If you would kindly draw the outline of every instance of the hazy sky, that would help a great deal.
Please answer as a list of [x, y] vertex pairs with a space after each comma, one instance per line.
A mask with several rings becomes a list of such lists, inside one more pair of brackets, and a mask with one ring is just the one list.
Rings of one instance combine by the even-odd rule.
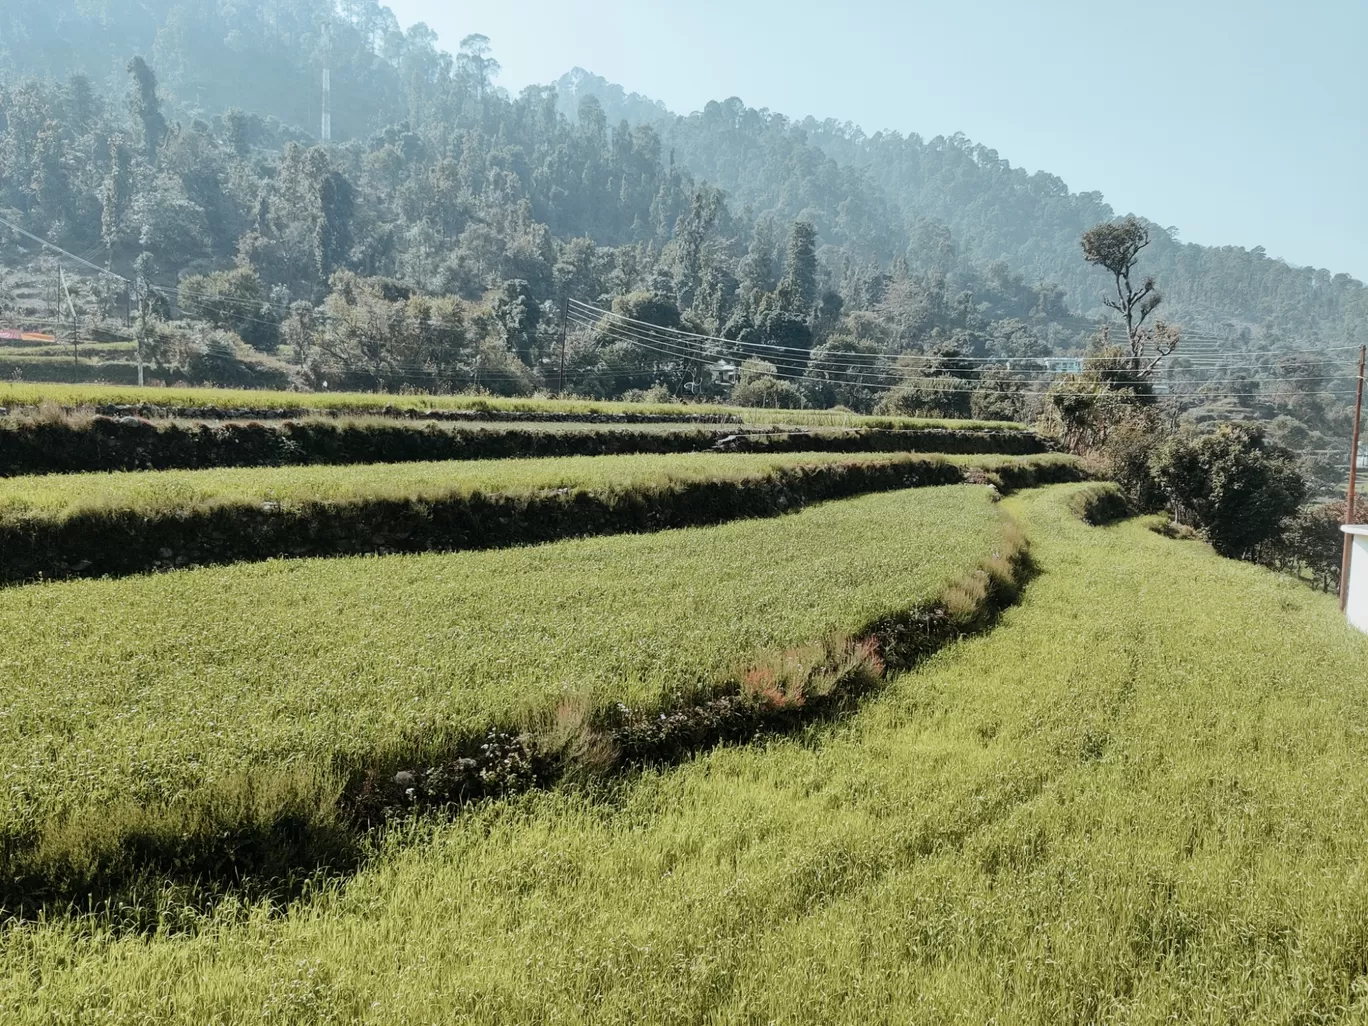
[[1158, 0], [1140, 5], [1078, 0], [970, 0], [816, 3], [806, 0], [698, 0], [685, 4], [595, 0], [533, 0], [476, 6], [436, 0], [388, 0], [404, 26], [425, 20], [451, 51], [471, 31], [487, 35], [504, 70], [498, 81], [513, 92], [528, 84], [550, 82], [576, 64], [684, 114], [733, 95], [784, 114], [853, 121], [871, 132], [885, 127], [929, 137], [961, 131], [1018, 165], [1059, 174], [1075, 191], [1100, 190], [1115, 209], [1179, 227], [1182, 239], [1207, 244], [1263, 245], [1271, 256], [1368, 277], [1368, 0]]

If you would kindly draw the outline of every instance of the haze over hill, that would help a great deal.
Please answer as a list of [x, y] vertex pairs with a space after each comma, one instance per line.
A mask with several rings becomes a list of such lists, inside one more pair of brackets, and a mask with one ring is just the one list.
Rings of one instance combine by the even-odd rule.
[[[578, 71], [559, 80], [559, 110], [576, 120], [580, 96], [595, 95], [604, 107], [604, 140], [623, 122], [650, 122], [660, 137], [662, 166], [673, 156], [699, 180], [720, 185], [734, 211], [757, 219], [810, 220], [817, 228], [826, 264], [835, 271], [844, 259], [883, 265], [904, 257], [913, 268], [986, 268], [999, 261], [1028, 284], [1051, 282], [1061, 286], [1065, 304], [1077, 313], [1101, 313], [1098, 276], [1078, 259], [1077, 236], [1092, 223], [1118, 213], [1096, 192], [1071, 193], [1062, 179], [1044, 172], [1028, 175], [995, 149], [958, 135], [934, 139], [865, 132], [847, 123], [789, 120], [722, 97], [684, 118], [590, 74]], [[316, 137], [325, 0], [224, 5], [107, 0], [97, 5], [26, 0], [0, 13], [0, 44], [9, 81], [24, 73], [60, 76], [81, 71], [102, 89], [124, 90], [122, 66], [135, 51], [147, 56], [172, 120], [184, 124], [234, 107], [283, 122], [274, 139]], [[1283, 336], [1348, 341], [1363, 331], [1363, 288], [1348, 275], [1288, 267], [1256, 248], [1186, 246], [1159, 232], [1147, 261], [1165, 287], [1168, 316], [1195, 328], [1226, 333], [1265, 326]], [[455, 66], [423, 25], [404, 32], [392, 10], [372, 1], [347, 4], [332, 39], [334, 138], [360, 141], [408, 120], [431, 140], [432, 118], [460, 119], [442, 112], [434, 91]], [[611, 245], [623, 239], [590, 222], [554, 219], [528, 178], [534, 216], [557, 234], [586, 231], [597, 241]], [[429, 147], [421, 161], [430, 162], [450, 141]], [[14, 166], [11, 185], [22, 185], [29, 173]], [[526, 160], [536, 163], [535, 145], [522, 144]], [[518, 177], [538, 174], [530, 162]]]
[[1368, 75], [1355, 50], [1368, 35], [1368, 6], [1348, 0], [1230, 5], [1212, 0], [1156, 0], [1138, 13], [1065, 0], [1026, 5], [997, 0], [960, 4], [851, 0], [837, 15], [828, 7], [761, 0], [638, 8], [619, 0], [601, 0], [571, 8], [539, 0], [477, 14], [425, 0], [395, 0], [401, 22], [426, 21], [450, 47], [471, 30], [490, 35], [505, 67], [501, 81], [512, 90], [551, 79], [575, 63], [686, 114], [734, 94], [756, 108], [859, 124], [867, 131], [915, 131], [928, 138], [962, 132], [1028, 169], [1053, 172], [1079, 191], [1101, 190], [1113, 206], [1181, 227], [1183, 239], [1210, 245], [1261, 245], [1289, 262], [1368, 276], [1368, 214], [1354, 170], [1368, 162], [1368, 141], [1357, 128], [1368, 118]]

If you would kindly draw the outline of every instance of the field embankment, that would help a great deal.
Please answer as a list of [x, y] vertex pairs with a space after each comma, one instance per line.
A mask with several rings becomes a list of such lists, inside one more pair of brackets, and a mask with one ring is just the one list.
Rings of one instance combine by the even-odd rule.
[[562, 418], [642, 418], [689, 419], [768, 426], [852, 428], [859, 427], [895, 430], [954, 428], [965, 430], [1023, 431], [1028, 429], [1014, 422], [867, 416], [839, 410], [797, 410], [753, 409], [701, 403], [632, 403], [576, 399], [506, 398], [478, 395], [398, 395], [375, 393], [306, 393], [249, 389], [128, 387], [121, 385], [0, 382], [0, 406], [13, 412], [49, 403], [68, 410], [123, 407], [127, 413], [147, 412], [162, 416], [189, 415], [196, 419], [241, 419], [249, 417], [301, 417], [315, 412], [352, 415], [411, 416], [466, 413], [477, 416], [528, 415], [549, 420]]
[[583, 457], [568, 459], [42, 476], [11, 479], [0, 497], [0, 583], [123, 575], [181, 567], [271, 559], [497, 548], [592, 535], [644, 532], [777, 515], [815, 503], [867, 493], [984, 480], [1008, 489], [1082, 479], [1083, 471], [1071, 457], [959, 457], [806, 453]]
[[293, 466], [581, 456], [637, 453], [673, 454], [724, 449], [773, 452], [928, 452], [954, 454], [1040, 454], [1048, 448], [1034, 432], [930, 429], [813, 430], [796, 432], [752, 431], [695, 425], [609, 425], [531, 424], [474, 426], [442, 422], [410, 423], [385, 419], [207, 423], [144, 420], [131, 417], [67, 416], [52, 418], [0, 418], [0, 477], [32, 474], [287, 465]]
[[760, 746], [725, 746], [677, 768], [636, 776], [609, 794], [562, 789], [482, 806], [447, 822], [395, 833], [372, 866], [277, 915], [223, 908], [189, 934], [127, 939], [88, 920], [11, 928], [1, 953], [5, 1020], [21, 1024], [88, 1018], [149, 1022], [254, 1022], [267, 1008], [302, 1021], [693, 1021], [954, 1022], [1350, 1022], [1362, 1019], [1368, 928], [1368, 704], [1362, 700], [1368, 640], [1346, 628], [1335, 602], [1258, 568], [1217, 558], [1204, 545], [1167, 541], [1134, 522], [1089, 528], [1067, 509], [1072, 488], [1026, 493], [1003, 504], [1029, 531], [1042, 574], [991, 634], [953, 647], [896, 680], [843, 724]]

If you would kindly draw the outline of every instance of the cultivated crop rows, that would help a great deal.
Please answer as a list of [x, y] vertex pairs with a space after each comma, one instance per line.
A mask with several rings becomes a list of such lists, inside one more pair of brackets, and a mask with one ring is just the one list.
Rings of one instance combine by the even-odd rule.
[[1024, 430], [1023, 426], [1006, 422], [863, 416], [839, 411], [751, 410], [723, 406], [632, 403], [551, 399], [413, 395], [385, 396], [382, 401], [374, 395], [355, 393], [304, 393], [204, 388], [141, 389], [134, 387], [0, 382], [0, 408], [17, 409], [49, 403], [65, 408], [124, 406], [139, 408], [151, 404], [163, 410], [313, 411], [355, 414], [460, 411], [497, 414], [501, 412], [570, 416], [605, 416], [710, 417], [731, 422], [764, 425], [895, 428], [900, 429], [940, 428]]
[[[342, 417], [260, 423], [91, 416], [89, 404], [130, 402], [147, 413], [146, 393], [14, 385], [5, 394], [10, 463], [54, 469], [209, 460], [205, 468], [32, 474], [0, 480], [0, 602], [0, 694], [0, 858], [5, 870], [0, 905], [24, 921], [87, 907], [109, 925], [179, 900], [186, 909], [297, 895], [300, 881], [359, 868], [385, 822], [421, 813], [419, 802], [459, 803], [624, 770], [808, 722], [803, 709], [844, 711], [884, 675], [981, 622], [990, 603], [1016, 591], [1025, 546], [995, 501], [999, 492], [1082, 476], [1079, 466], [1014, 425], [867, 422], [792, 429], [778, 414], [705, 410], [723, 423], [633, 423], [642, 408], [535, 401], [490, 404], [406, 397], [396, 405], [416, 413], [465, 409], [547, 417], [547, 424], [454, 424], [376, 413], [373, 397], [291, 397], [156, 390], [163, 409], [267, 410], [284, 399]], [[621, 449], [630, 454], [487, 460], [506, 446]], [[462, 437], [462, 460], [416, 461], [421, 445]], [[651, 451], [679, 437], [714, 451]], [[406, 447], [400, 460], [374, 463], [385, 444]], [[98, 580], [22, 584], [40, 578], [103, 576]]]

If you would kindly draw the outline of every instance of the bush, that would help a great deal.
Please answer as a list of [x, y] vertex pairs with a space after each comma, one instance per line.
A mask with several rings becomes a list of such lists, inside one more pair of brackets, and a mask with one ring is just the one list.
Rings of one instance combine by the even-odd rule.
[[922, 379], [904, 384], [888, 392], [874, 407], [874, 414], [887, 416], [942, 417], [967, 419], [971, 417], [972, 396], [969, 383], [959, 378], [946, 377]]
[[[1337, 590], [1341, 576], [1344, 536], [1340, 526], [1344, 523], [1345, 500], [1304, 506], [1287, 525], [1281, 536], [1264, 553], [1264, 562], [1276, 569], [1301, 577], [1310, 576], [1311, 584], [1328, 592]], [[1368, 498], [1358, 498], [1354, 522], [1368, 523]]]
[[1130, 507], [1141, 512], [1151, 512], [1161, 509], [1165, 502], [1165, 492], [1155, 477], [1151, 465], [1151, 458], [1162, 443], [1162, 437], [1157, 427], [1150, 418], [1142, 414], [1123, 420], [1110, 429], [1099, 453], [1104, 475], [1117, 483]]
[[746, 407], [781, 409], [800, 409], [802, 398], [798, 390], [792, 383], [767, 376], [760, 376], [734, 386], [731, 400], [734, 404]]
[[1156, 481], [1163, 489], [1177, 521], [1199, 528], [1219, 554], [1236, 558], [1252, 558], [1260, 546], [1278, 536], [1305, 496], [1306, 487], [1292, 452], [1265, 439], [1262, 429], [1254, 425], [1226, 424], [1210, 435], [1196, 439], [1187, 436], [1174, 438], [1161, 445], [1149, 462]]

